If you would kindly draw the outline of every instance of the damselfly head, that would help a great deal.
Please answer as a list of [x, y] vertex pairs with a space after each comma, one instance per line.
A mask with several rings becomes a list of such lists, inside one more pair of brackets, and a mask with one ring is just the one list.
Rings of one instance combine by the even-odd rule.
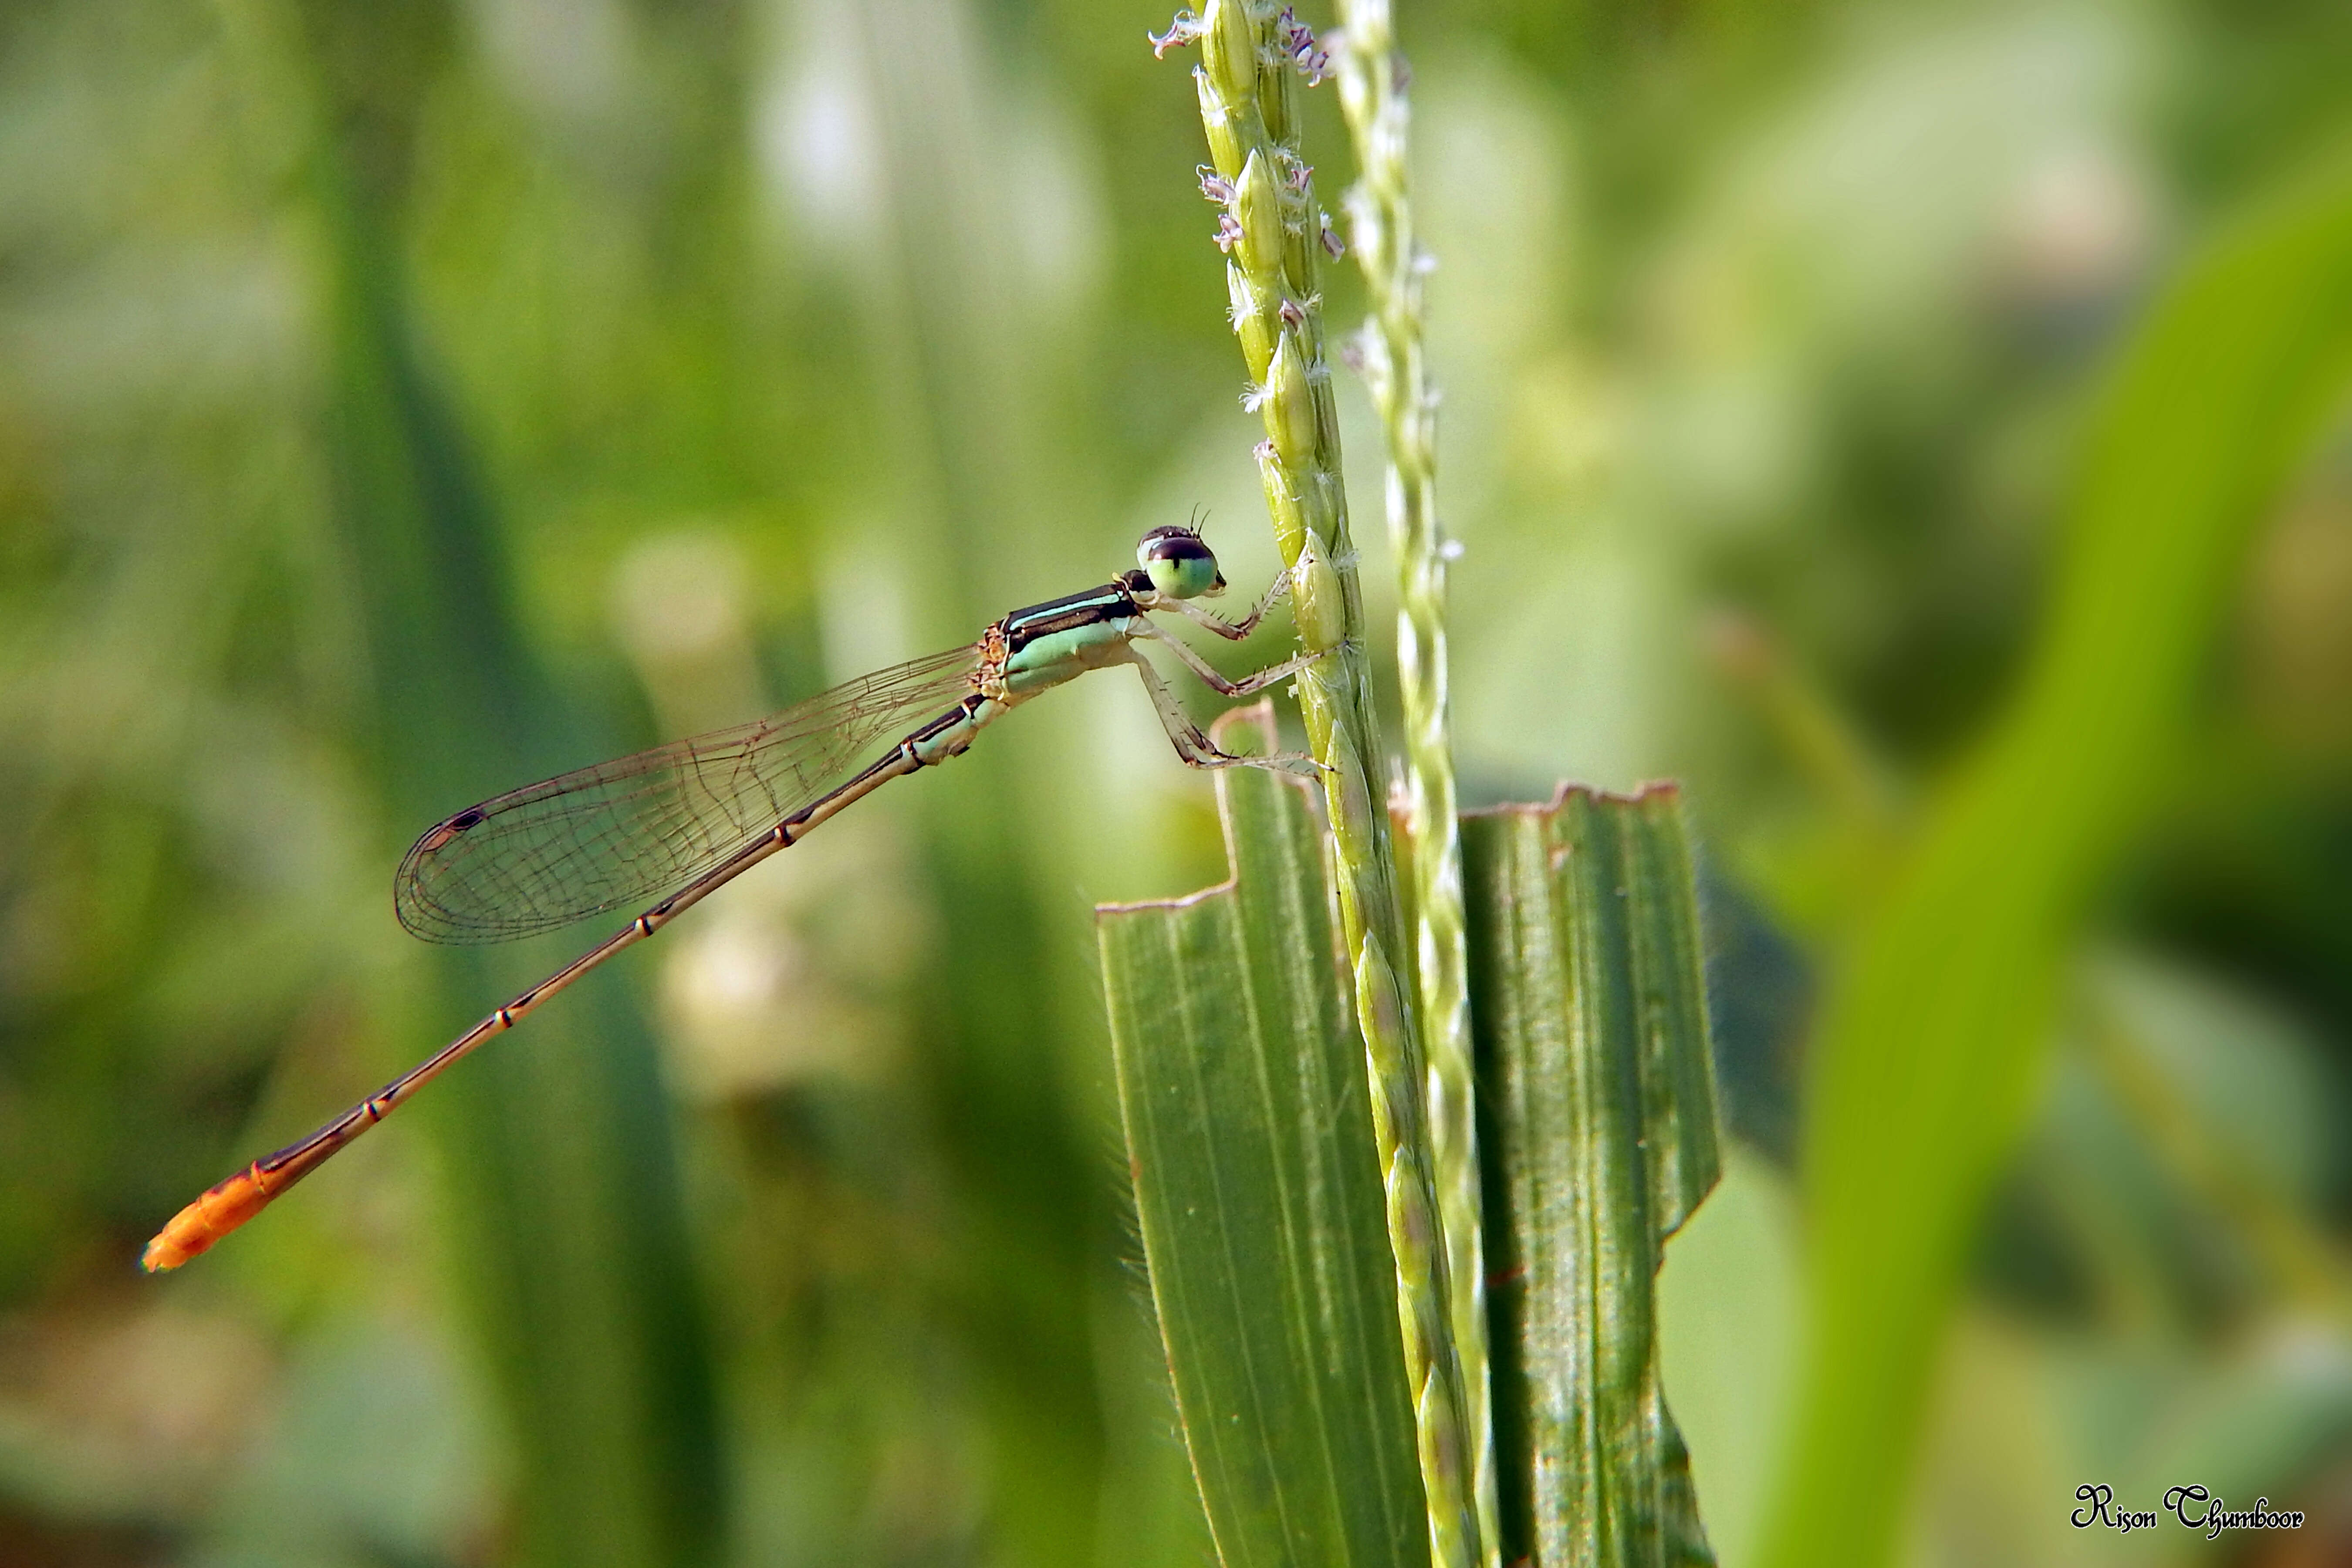
[[1169, 598], [1184, 599], [1216, 595], [1227, 587], [1213, 553], [1194, 528], [1169, 524], [1148, 531], [1138, 545], [1137, 560], [1157, 591]]

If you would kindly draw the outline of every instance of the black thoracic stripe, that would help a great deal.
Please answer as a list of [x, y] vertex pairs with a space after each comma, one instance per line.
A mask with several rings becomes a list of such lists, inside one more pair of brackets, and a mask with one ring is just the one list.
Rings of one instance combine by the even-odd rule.
[[1001, 620], [1012, 652], [1017, 652], [1036, 637], [1139, 614], [1126, 583], [1115, 582], [1088, 591], [1013, 611]]

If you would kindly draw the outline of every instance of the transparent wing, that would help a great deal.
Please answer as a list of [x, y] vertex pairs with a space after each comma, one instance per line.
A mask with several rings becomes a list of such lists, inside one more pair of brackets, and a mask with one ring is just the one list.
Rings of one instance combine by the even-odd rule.
[[425, 940], [455, 943], [495, 942], [553, 930], [597, 913], [646, 904], [693, 881], [847, 779], [878, 741], [896, 739], [963, 698], [981, 650], [972, 645], [861, 677], [760, 721], [672, 743], [570, 773], [498, 796], [453, 816], [421, 836], [404, 858], [395, 881], [395, 909], [404, 927]]

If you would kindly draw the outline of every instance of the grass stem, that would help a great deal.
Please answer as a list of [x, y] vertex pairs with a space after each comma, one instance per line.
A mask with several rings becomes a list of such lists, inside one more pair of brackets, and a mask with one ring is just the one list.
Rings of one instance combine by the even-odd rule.
[[1361, 596], [1340, 471], [1339, 440], [1317, 280], [1321, 253], [1340, 248], [1315, 196], [1311, 168], [1300, 152], [1299, 77], [1318, 77], [1329, 63], [1291, 13], [1249, 0], [1211, 0], [1201, 17], [1182, 17], [1160, 46], [1198, 40], [1204, 58], [1194, 75], [1212, 161], [1202, 188], [1223, 209], [1216, 237], [1227, 254], [1232, 318], [1266, 436], [1256, 450], [1277, 541], [1289, 571], [1301, 640], [1325, 656], [1302, 673], [1297, 683], [1312, 752], [1322, 765], [1358, 1016], [1367, 1052], [1372, 1119], [1397, 1273], [1399, 1310], [1434, 1561], [1444, 1568], [1474, 1568], [1485, 1561], [1472, 1473], [1479, 1447], [1454, 1338], [1448, 1257], [1431, 1140], [1418, 1009], [1405, 973], [1406, 942], [1379, 765], [1382, 751], [1372, 702]]
[[1353, 255], [1366, 282], [1372, 315], [1358, 337], [1360, 367], [1381, 417], [1387, 452], [1385, 509], [1398, 582], [1398, 663], [1404, 727], [1405, 802], [1418, 948], [1416, 967], [1438, 1201], [1444, 1223], [1454, 1335], [1462, 1363], [1472, 1448], [1473, 1492], [1489, 1568], [1499, 1562], [1475, 1079], [1467, 997], [1462, 857], [1449, 731], [1445, 614], [1447, 551], [1437, 516], [1435, 481], [1435, 396], [1426, 370], [1422, 285], [1428, 257], [1416, 242], [1408, 192], [1409, 69], [1395, 43], [1389, 0], [1339, 0], [1345, 41], [1331, 56], [1360, 177], [1344, 199]]

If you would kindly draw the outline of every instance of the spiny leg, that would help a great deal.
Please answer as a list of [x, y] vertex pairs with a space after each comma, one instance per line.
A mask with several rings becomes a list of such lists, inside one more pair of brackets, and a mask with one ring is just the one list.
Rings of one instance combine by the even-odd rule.
[[1217, 749], [1186, 714], [1182, 706], [1149, 660], [1131, 646], [1125, 649], [1126, 659], [1135, 665], [1168, 735], [1181, 760], [1190, 766], [1205, 769], [1235, 766], [1251, 766], [1311, 777], [1318, 775], [1319, 765], [1305, 754], [1286, 752], [1259, 757], [1233, 755]]
[[1171, 611], [1183, 615], [1206, 629], [1229, 640], [1239, 641], [1247, 637], [1276, 603], [1286, 594], [1290, 585], [1290, 574], [1286, 570], [1277, 574], [1270, 588], [1247, 616], [1237, 622], [1228, 622], [1192, 601], [1174, 598], [1155, 593], [1136, 595], [1140, 607], [1152, 612]]
[[1215, 669], [1200, 654], [1150, 622], [1139, 622], [1134, 636], [1153, 637], [1168, 645], [1196, 676], [1220, 694], [1230, 697], [1247, 696], [1281, 683], [1322, 656], [1318, 652], [1307, 652], [1234, 682]]

